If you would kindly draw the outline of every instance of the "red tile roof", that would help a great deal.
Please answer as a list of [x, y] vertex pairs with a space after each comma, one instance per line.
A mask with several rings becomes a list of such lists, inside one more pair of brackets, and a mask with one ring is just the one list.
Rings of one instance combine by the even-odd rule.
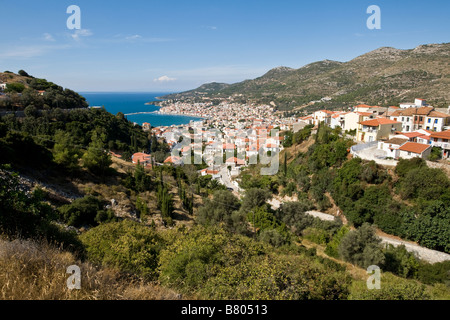
[[403, 145], [398, 149], [400, 150], [408, 152], [416, 153], [417, 154], [421, 154], [429, 148], [432, 146], [423, 144], [411, 142], [407, 142], [407, 143]]
[[431, 138], [446, 139], [450, 139], [450, 130], [446, 130], [448, 131], [438, 132], [433, 132], [430, 136]]
[[401, 124], [401, 122], [396, 121], [384, 118], [378, 118], [376, 119], [369, 120], [365, 121], [359, 123], [362, 125], [367, 126], [378, 127], [379, 125], [388, 124]]

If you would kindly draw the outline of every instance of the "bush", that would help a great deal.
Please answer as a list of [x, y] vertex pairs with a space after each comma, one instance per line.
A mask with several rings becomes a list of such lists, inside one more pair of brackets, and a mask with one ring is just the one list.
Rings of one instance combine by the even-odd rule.
[[375, 228], [365, 222], [360, 228], [354, 231], [351, 231], [343, 237], [339, 245], [338, 250], [340, 257], [347, 261], [357, 265], [361, 267], [366, 268], [371, 265], [383, 265], [385, 258], [383, 252], [381, 251], [380, 244], [381, 240], [375, 235]]
[[432, 264], [422, 263], [418, 269], [417, 276], [418, 280], [426, 284], [432, 285], [430, 284], [440, 283], [445, 284], [450, 289], [450, 261], [445, 261], [438, 263]]
[[383, 273], [381, 277], [381, 288], [378, 290], [368, 290], [365, 281], [356, 283], [353, 285], [349, 299], [352, 300], [427, 300], [431, 298], [430, 294], [426, 290], [425, 286], [412, 280], [408, 280], [395, 277], [391, 274], [387, 273]]
[[404, 246], [394, 247], [390, 244], [384, 252], [385, 256], [384, 270], [388, 271], [405, 278], [416, 278], [419, 267], [419, 261], [413, 253], [408, 252]]
[[69, 205], [62, 206], [58, 209], [60, 213], [61, 217], [68, 225], [76, 227], [89, 226], [95, 226], [100, 223], [114, 219], [114, 215], [112, 213], [103, 211], [103, 202], [96, 197], [90, 195], [75, 200]]
[[3, 91], [10, 93], [8, 92], [13, 92], [22, 93], [25, 89], [25, 85], [24, 85], [21, 83], [9, 83], [6, 85], [6, 89]]
[[330, 256], [335, 258], [339, 258], [339, 255], [338, 248], [342, 239], [350, 230], [346, 226], [342, 226], [339, 230], [332, 238], [328, 243], [325, 250], [325, 253]]
[[130, 220], [122, 220], [124, 221], [107, 223], [91, 229], [79, 237], [86, 248], [87, 258], [93, 262], [100, 265], [105, 265], [118, 268], [121, 271], [141, 275], [145, 277], [153, 279], [157, 275], [156, 270], [158, 263], [159, 253], [164, 246], [164, 242], [160, 236], [153, 230]]

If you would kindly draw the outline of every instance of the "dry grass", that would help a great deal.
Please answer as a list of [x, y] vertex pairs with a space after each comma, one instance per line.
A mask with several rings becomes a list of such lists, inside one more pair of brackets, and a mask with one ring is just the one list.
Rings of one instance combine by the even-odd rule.
[[[182, 298], [176, 292], [162, 287], [157, 284], [146, 282], [141, 279], [131, 279], [122, 275], [115, 270], [107, 268], [96, 268], [90, 264], [80, 262], [70, 253], [59, 250], [44, 243], [37, 243], [32, 241], [18, 240], [10, 241], [0, 240], [0, 299], [7, 300], [109, 300], [173, 300]], [[70, 275], [65, 272], [69, 265], [76, 265], [80, 267], [81, 273], [81, 290], [68, 290], [67, 285], [67, 280]]]

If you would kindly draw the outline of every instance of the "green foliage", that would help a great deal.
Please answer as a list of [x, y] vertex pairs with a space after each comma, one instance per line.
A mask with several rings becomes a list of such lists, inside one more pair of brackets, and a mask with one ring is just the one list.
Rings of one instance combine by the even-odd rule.
[[208, 229], [197, 227], [187, 232], [177, 233], [174, 242], [166, 247], [161, 253], [160, 266], [160, 281], [165, 285], [173, 286], [182, 292], [196, 292], [200, 299], [257, 299], [261, 300], [278, 299], [341, 299], [346, 297], [348, 293], [349, 277], [323, 264], [315, 263], [314, 258], [303, 255], [286, 255], [271, 253], [266, 246], [246, 237], [227, 233], [222, 229], [216, 228]]
[[156, 270], [158, 263], [159, 254], [164, 245], [164, 240], [153, 230], [130, 220], [124, 220], [122, 221], [103, 224], [88, 231], [80, 236], [81, 241], [86, 248], [87, 258], [94, 263], [113, 267], [117, 267], [120, 271], [141, 275], [150, 279], [154, 279], [157, 275]]
[[385, 260], [383, 270], [388, 271], [405, 278], [416, 278], [419, 268], [419, 261], [413, 253], [408, 252], [404, 245], [396, 247], [389, 245], [384, 252], [385, 256]]
[[368, 290], [365, 280], [364, 282], [355, 283], [351, 291], [349, 298], [351, 300], [427, 300], [431, 298], [430, 294], [426, 290], [425, 286], [412, 280], [407, 280], [396, 277], [389, 273], [383, 273], [381, 277], [381, 289]]
[[432, 149], [430, 155], [428, 156], [428, 160], [431, 161], [437, 161], [442, 159], [442, 149], [438, 147], [432, 147]]
[[303, 237], [308, 240], [321, 245], [326, 245], [329, 240], [329, 235], [325, 230], [311, 227], [308, 228], [303, 231]]
[[59, 208], [60, 215], [64, 222], [71, 226], [79, 227], [86, 226], [94, 226], [102, 222], [109, 221], [115, 218], [113, 214], [109, 212], [108, 213], [104, 212], [103, 207], [104, 207], [103, 202], [96, 197], [90, 195], [74, 200], [70, 205], [64, 205]]
[[203, 206], [197, 211], [196, 221], [200, 224], [208, 226], [222, 225], [226, 230], [234, 232], [243, 233], [247, 232], [246, 220], [245, 219], [246, 215], [238, 211], [240, 204], [237, 198], [233, 194], [226, 190], [218, 190], [213, 193], [213, 199], [205, 199]]
[[442, 201], [437, 201], [425, 202], [413, 208], [407, 209], [403, 214], [402, 235], [407, 238], [418, 242], [422, 245], [432, 249], [443, 251], [450, 253], [450, 208], [447, 204], [449, 203]]
[[4, 92], [9, 93], [15, 92], [18, 93], [22, 93], [25, 89], [25, 85], [21, 83], [7, 83]]
[[54, 137], [55, 141], [53, 150], [54, 158], [55, 162], [61, 165], [66, 168], [70, 171], [75, 171], [78, 167], [78, 161], [81, 156], [81, 150], [76, 146], [74, 138], [68, 133], [61, 130], [57, 130]]
[[136, 204], [136, 209], [138, 210], [141, 221], [144, 221], [147, 217], [149, 213], [149, 209], [146, 203], [138, 196], [137, 195]]
[[445, 284], [449, 289], [450, 285], [450, 261], [446, 261], [434, 264], [422, 263], [418, 269], [417, 274], [417, 279], [423, 283], [431, 285], [431, 284], [440, 283]]
[[381, 240], [375, 235], [375, 228], [365, 222], [359, 229], [349, 232], [342, 238], [338, 248], [339, 256], [345, 260], [361, 267], [366, 268], [371, 265], [380, 265], [384, 263], [385, 258], [383, 252], [381, 251], [380, 244]]
[[46, 239], [48, 242], [57, 244], [64, 248], [74, 250], [81, 251], [81, 245], [77, 239], [75, 234], [66, 231], [51, 222], [58, 216], [51, 207], [43, 201], [45, 194], [41, 189], [36, 189], [28, 195], [23, 191], [19, 185], [17, 174], [10, 171], [11, 166], [0, 166], [0, 232], [4, 235], [11, 238], [32, 238], [38, 240]]
[[173, 195], [169, 193], [168, 189], [167, 188], [164, 184], [161, 183], [158, 185], [157, 192], [158, 209], [161, 210], [161, 213], [164, 220], [167, 225], [172, 225], [173, 223], [173, 212], [174, 208], [173, 201]]
[[31, 76], [25, 71], [21, 69], [21, 70], [18, 71], [18, 73], [20, 76], [29, 77]]
[[86, 152], [83, 156], [83, 165], [90, 171], [95, 174], [104, 175], [109, 167], [112, 163], [110, 155], [105, 149], [105, 142], [106, 136], [103, 134], [99, 135], [95, 130], [88, 148]]
[[292, 143], [295, 144], [301, 144], [302, 142], [307, 140], [311, 135], [313, 126], [311, 125], [307, 125], [306, 127], [297, 132], [293, 134], [292, 139]]
[[399, 181], [399, 192], [403, 199], [413, 199], [436, 200], [446, 196], [447, 201], [450, 200], [450, 180], [442, 170], [433, 168], [423, 167], [410, 169]]
[[325, 253], [329, 256], [333, 257], [334, 258], [339, 258], [339, 254], [338, 249], [341, 242], [341, 241], [344, 237], [350, 230], [348, 227], [344, 226], [343, 225], [327, 244], [327, 245], [325, 249]]
[[425, 160], [415, 157], [417, 158], [407, 159], [400, 159], [396, 167], [395, 172], [398, 176], [402, 178], [406, 176], [408, 172], [414, 169], [417, 169], [426, 167], [426, 163]]
[[278, 220], [290, 227], [294, 234], [300, 236], [307, 227], [311, 226], [314, 220], [314, 218], [304, 213], [311, 209], [311, 204], [306, 201], [299, 201], [297, 202], [286, 202], [282, 204], [280, 208], [276, 211], [275, 215]]
[[[8, 131], [5, 137], [0, 139], [0, 163], [10, 163], [16, 166], [20, 165], [38, 169], [45, 168], [51, 166], [53, 159], [52, 153], [42, 145], [36, 143], [29, 134], [12, 131]], [[33, 161], [30, 161], [30, 154], [33, 157]]]
[[272, 194], [267, 190], [255, 188], [251, 188], [246, 191], [242, 203], [242, 209], [246, 214], [255, 208], [260, 207], [266, 207], [268, 206], [267, 202], [272, 196]]
[[264, 175], [265, 176], [255, 175], [246, 173], [242, 173], [241, 181], [240, 186], [244, 189], [246, 190], [255, 188], [258, 189], [262, 189], [270, 191], [273, 193], [277, 193], [278, 187], [279, 185], [276, 176], [272, 176]]

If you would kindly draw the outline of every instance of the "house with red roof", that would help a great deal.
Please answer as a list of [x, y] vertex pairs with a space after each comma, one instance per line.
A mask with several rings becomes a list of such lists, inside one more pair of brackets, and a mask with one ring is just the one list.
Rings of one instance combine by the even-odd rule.
[[150, 166], [151, 166], [152, 160], [151, 155], [139, 152], [134, 154], [133, 154], [131, 158], [133, 164], [138, 164], [138, 163], [147, 167]]
[[398, 158], [409, 159], [417, 157], [424, 159], [428, 158], [431, 152], [432, 146], [413, 142], [407, 142], [398, 148]]
[[169, 156], [164, 162], [164, 164], [181, 165], [183, 164], [183, 162], [181, 158], [177, 156]]
[[371, 142], [378, 141], [383, 139], [387, 139], [397, 131], [401, 131], [402, 127], [402, 123], [397, 121], [392, 120], [385, 118], [377, 118], [360, 122], [357, 131], [357, 141], [364, 142]]
[[323, 122], [328, 125], [329, 125], [331, 121], [331, 117], [334, 113], [333, 111], [325, 110], [320, 110], [313, 113], [313, 124], [316, 125], [321, 124], [319, 123]]
[[450, 158], [450, 130], [446, 130], [448, 131], [438, 132], [434, 132], [430, 134], [430, 141], [432, 146], [439, 147], [442, 149], [442, 154], [443, 158], [448, 159]]

